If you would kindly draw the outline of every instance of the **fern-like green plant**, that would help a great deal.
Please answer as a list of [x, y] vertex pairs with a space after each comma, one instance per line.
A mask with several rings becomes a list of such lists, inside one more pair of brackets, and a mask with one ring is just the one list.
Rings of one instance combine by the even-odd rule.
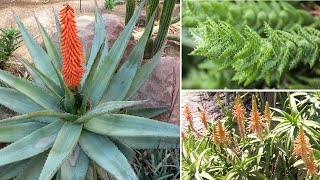
[[[62, 29], [56, 15], [58, 33], [61, 38], [62, 52], [56, 48], [41, 24], [36, 18], [46, 48], [47, 54], [26, 29], [18, 17], [14, 15], [25, 43], [33, 60], [34, 66], [26, 61], [22, 61], [32, 77], [34, 81], [18, 78], [0, 69], [0, 80], [10, 88], [0, 88], [0, 104], [20, 114], [14, 117], [0, 120], [0, 142], [12, 143], [0, 150], [0, 179], [25, 179], [29, 180], [68, 179], [97, 179], [97, 173], [102, 169], [109, 172], [115, 178], [120, 180], [139, 179], [130, 164], [134, 154], [133, 149], [147, 149], [156, 147], [160, 149], [165, 147], [172, 148], [179, 148], [179, 126], [149, 119], [162, 112], [163, 108], [147, 109], [136, 108], [130, 111], [126, 108], [145, 103], [147, 101], [128, 101], [141, 86], [156, 65], [161, 56], [163, 49], [156, 54], [148, 63], [141, 65], [144, 50], [153, 23], [148, 24], [143, 35], [118, 71], [116, 70], [143, 7], [144, 0], [109, 51], [108, 46], [108, 40], [103, 20], [99, 11], [96, 6], [95, 32], [90, 56], [83, 62], [81, 50], [81, 46], [76, 33], [73, 8], [66, 4], [61, 11]], [[87, 69], [85, 74], [82, 68]]]
[[202, 2], [194, 1], [185, 1], [183, 5], [183, 21], [182, 23], [184, 27], [194, 27], [199, 24], [205, 21], [208, 17], [215, 20], [220, 20], [225, 21], [231, 24], [238, 30], [243, 30], [246, 25], [250, 27], [256, 31], [260, 34], [264, 34], [264, 28], [263, 23], [267, 22], [273, 29], [290, 30], [295, 27], [296, 23], [302, 26], [319, 26], [320, 21], [304, 10], [293, 7], [290, 2], [276, 1], [269, 2], [261, 1], [256, 2], [252, 1], [238, 1], [234, 2], [228, 1], [200, 1]]
[[196, 48], [192, 54], [195, 55], [206, 56], [208, 60], [212, 60], [221, 65], [220, 69], [230, 68], [234, 69], [235, 73], [233, 79], [246, 86], [255, 81], [263, 80], [269, 86], [274, 86], [281, 81], [287, 72], [294, 71], [299, 68], [308, 69], [312, 71], [315, 66], [319, 66], [319, 61], [320, 31], [314, 28], [308, 27], [295, 26], [291, 33], [279, 30], [272, 29], [268, 23], [264, 23], [265, 28], [266, 38], [261, 37], [258, 33], [248, 26], [244, 28], [244, 35], [228, 23], [221, 21], [216, 22], [212, 20], [208, 20], [197, 28], [191, 30], [196, 42]]

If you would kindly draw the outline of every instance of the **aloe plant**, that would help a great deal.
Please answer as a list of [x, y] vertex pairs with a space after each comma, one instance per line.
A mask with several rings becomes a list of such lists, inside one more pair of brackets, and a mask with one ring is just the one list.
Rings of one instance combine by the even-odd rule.
[[86, 60], [76, 33], [74, 17], [74, 11], [71, 6], [65, 5], [60, 12], [61, 20], [55, 15], [58, 36], [61, 40], [62, 48], [56, 47], [41, 24], [36, 20], [46, 48], [47, 54], [26, 29], [18, 16], [14, 15], [24, 41], [33, 60], [34, 65], [24, 60], [21, 60], [32, 77], [33, 81], [22, 79], [0, 70], [0, 80], [10, 88], [0, 88], [0, 104], [20, 114], [10, 118], [0, 120], [0, 142], [12, 143], [0, 150], [0, 179], [9, 179], [15, 177], [19, 179], [82, 179], [95, 177], [99, 169], [104, 169], [118, 179], [138, 179], [129, 162], [133, 157], [134, 149], [165, 148], [178, 148], [179, 126], [149, 119], [162, 112], [164, 108], [125, 110], [129, 107], [144, 104], [147, 100], [135, 101], [129, 101], [155, 67], [161, 56], [163, 49], [158, 52], [148, 63], [141, 65], [144, 49], [149, 36], [152, 23], [148, 24], [143, 35], [119, 70], [115, 73], [118, 64], [129, 40], [132, 31], [142, 10], [144, 1], [140, 6], [126, 26], [111, 49], [109, 50], [105, 27], [100, 13], [96, 5], [95, 32], [91, 53]]

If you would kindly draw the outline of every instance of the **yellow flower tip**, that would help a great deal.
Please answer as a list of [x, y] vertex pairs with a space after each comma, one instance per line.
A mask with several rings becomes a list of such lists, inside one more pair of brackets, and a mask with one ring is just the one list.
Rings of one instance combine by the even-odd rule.
[[207, 122], [206, 111], [205, 110], [201, 110], [200, 113], [200, 118], [202, 123], [206, 129], [208, 129]]
[[263, 131], [265, 127], [265, 123], [264, 125], [263, 120], [258, 111], [256, 101], [253, 95], [252, 100], [252, 109], [250, 115], [250, 125], [249, 127], [252, 132], [255, 132], [260, 139], [263, 139]]
[[268, 101], [266, 101], [265, 109], [264, 112], [264, 116], [268, 123], [269, 125], [270, 123], [272, 118], [271, 111], [270, 110]]
[[245, 110], [243, 106], [241, 105], [240, 101], [240, 97], [238, 94], [237, 97], [236, 96], [234, 107], [232, 113], [233, 111], [233, 120], [234, 118], [237, 122], [239, 131], [241, 137], [244, 138], [246, 133], [245, 132], [245, 127], [244, 122], [246, 118], [245, 117]]

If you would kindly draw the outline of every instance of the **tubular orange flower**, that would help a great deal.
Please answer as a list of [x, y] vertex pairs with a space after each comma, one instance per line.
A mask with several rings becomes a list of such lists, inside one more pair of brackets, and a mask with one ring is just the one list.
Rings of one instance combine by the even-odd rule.
[[202, 123], [206, 129], [208, 129], [207, 125], [207, 121], [206, 112], [205, 110], [201, 110], [200, 113], [200, 115]]
[[217, 127], [215, 126], [213, 126], [213, 134], [212, 141], [216, 146], [219, 151], [220, 149], [220, 145], [219, 147], [220, 142], [219, 137], [219, 133], [217, 136]]
[[84, 62], [84, 55], [82, 50], [82, 46], [78, 37], [76, 27], [76, 23], [74, 19], [74, 10], [69, 4], [63, 4], [63, 8], [60, 12], [60, 22], [62, 27], [61, 30], [61, 34], [62, 56], [63, 58], [62, 73], [65, 81], [67, 85], [73, 88], [77, 87], [80, 83], [82, 76], [85, 71], [82, 65]]
[[223, 125], [222, 124], [220, 120], [218, 120], [217, 129], [216, 133], [215, 135], [219, 137], [219, 142], [223, 144], [228, 142], [229, 138], [229, 135], [227, 131]]
[[191, 128], [192, 130], [193, 128], [193, 118], [190, 108], [189, 104], [187, 103], [185, 107], [185, 116]]
[[243, 138], [245, 138], [245, 127], [244, 123], [245, 119], [245, 110], [242, 106], [240, 102], [240, 97], [238, 94], [237, 97], [236, 96], [233, 112], [233, 120], [234, 118], [237, 122], [240, 135]]
[[263, 130], [265, 126], [265, 125], [262, 121], [262, 117], [261, 117], [259, 112], [258, 111], [256, 101], [254, 96], [252, 96], [252, 109], [250, 115], [250, 121], [251, 119], [250, 125], [250, 129], [253, 133], [254, 131], [260, 139], [263, 139]]
[[314, 158], [313, 154], [310, 154], [310, 155], [302, 159], [304, 161], [305, 167], [307, 171], [307, 177], [310, 176], [316, 175], [318, 174], [317, 169], [317, 163]]
[[266, 101], [265, 109], [264, 112], [264, 116], [270, 126], [271, 118], [272, 118], [270, 110], [268, 101]]

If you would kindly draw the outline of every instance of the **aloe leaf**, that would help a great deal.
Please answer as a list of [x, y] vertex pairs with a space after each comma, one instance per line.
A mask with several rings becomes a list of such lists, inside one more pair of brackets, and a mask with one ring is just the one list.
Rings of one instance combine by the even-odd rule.
[[108, 102], [100, 104], [91, 110], [86, 114], [74, 122], [77, 122], [75, 123], [85, 122], [95, 117], [100, 116], [107, 113], [113, 112], [119, 110], [123, 108], [129, 107], [142, 104], [146, 102], [147, 101], [111, 101], [109, 102]]
[[19, 59], [30, 75], [34, 81], [37, 86], [44, 89], [48, 89], [47, 88], [44, 83], [43, 81], [36, 72], [32, 69], [31, 69], [29, 65], [31, 63], [26, 64], [25, 62], [27, 62], [26, 60], [21, 57], [16, 58]]
[[25, 123], [7, 126], [0, 127], [0, 142], [14, 142], [22, 138], [36, 130], [44, 126], [45, 126], [45, 124], [37, 122], [27, 122], [29, 123]]
[[78, 144], [72, 153], [69, 157], [67, 161], [65, 161], [61, 167], [60, 175], [62, 180], [70, 180], [74, 179], [79, 180], [84, 180], [86, 176], [89, 166], [89, 164], [90, 162], [88, 157], [84, 152]]
[[39, 105], [33, 101], [33, 100], [17, 91], [13, 89], [0, 87], [0, 104], [20, 114], [23, 114], [36, 111], [44, 110], [44, 108]]
[[61, 87], [60, 87], [54, 82], [49, 78], [45, 76], [42, 72], [35, 68], [28, 62], [23, 59], [20, 59], [20, 61], [25, 65], [23, 66], [27, 67], [33, 71], [37, 76], [38, 77], [43, 81], [45, 85], [51, 92], [53, 94], [60, 98], [61, 98], [64, 94]]
[[[59, 16], [56, 12], [54, 8], [53, 10], [55, 19], [56, 29], [57, 33], [56, 31], [58, 38], [58, 42], [60, 46], [59, 47], [61, 46], [61, 27], [59, 19]], [[59, 51], [61, 54], [60, 48]]]
[[98, 164], [113, 175], [118, 179], [121, 180], [134, 179], [138, 179], [126, 158], [121, 152], [115, 145], [115, 144], [106, 137], [85, 131], [83, 131], [80, 137], [80, 145], [87, 155]]
[[36, 155], [43, 152], [48, 149], [52, 146], [58, 132], [62, 126], [64, 121], [60, 120], [41, 128], [25, 137], [15, 142], [0, 150], [0, 166], [4, 165], [21, 160], [23, 160]]
[[105, 60], [107, 56], [109, 51], [108, 46], [108, 36], [106, 36], [103, 49], [101, 55], [101, 57], [99, 59], [98, 67], [101, 66], [102, 62], [104, 62], [104, 58]]
[[[33, 112], [26, 114], [21, 115], [8, 118], [4, 119], [0, 121], [0, 124], [9, 122], [13, 122], [17, 121], [26, 120], [37, 117], [54, 117], [63, 119], [68, 120], [73, 120], [77, 118], [78, 116], [72, 114], [66, 113], [60, 113], [49, 111], [36, 111], [38, 112]], [[52, 119], [53, 121], [56, 119]]]
[[135, 109], [130, 109], [126, 111], [126, 114], [134, 116], [137, 116], [147, 118], [151, 118], [161, 114], [169, 110], [171, 108], [165, 107], [162, 107], [158, 108], [151, 108]]
[[[129, 55], [126, 61], [124, 62], [119, 70], [114, 76], [110, 82], [110, 83], [107, 90], [102, 99], [102, 102], [111, 101], [119, 101], [124, 99], [129, 89], [136, 74], [138, 68], [140, 67], [142, 59], [143, 59], [145, 47], [147, 42], [149, 38], [149, 36], [153, 23], [154, 15], [153, 15], [146, 28], [142, 36]], [[118, 90], [121, 89], [121, 91]]]
[[106, 115], [96, 118], [91, 119], [90, 121], [86, 123], [84, 127], [88, 130], [96, 133], [111, 136], [127, 136], [136, 137], [134, 136], [143, 137], [154, 137], [179, 138], [180, 133], [179, 126], [171, 124], [145, 118], [120, 114], [115, 115]]
[[51, 179], [59, 169], [64, 162], [71, 154], [77, 143], [81, 133], [82, 129], [82, 124], [77, 124], [69, 122], [65, 122], [58, 134], [51, 150], [46, 161], [42, 171], [39, 179]]
[[15, 177], [16, 176], [28, 165], [29, 161], [30, 160], [26, 160], [17, 162], [1, 167], [0, 168], [0, 179], [3, 180], [7, 180]]
[[46, 109], [52, 109], [57, 110], [57, 106], [59, 103], [59, 98], [44, 90], [29, 83], [27, 80], [21, 79], [10, 74], [5, 72], [5, 71], [0, 70], [0, 80], [7, 84], [21, 93], [27, 96], [33, 100], [35, 102], [41, 106]]
[[25, 169], [17, 176], [15, 180], [34, 180], [39, 179], [41, 171], [46, 160], [47, 156], [47, 152], [44, 152], [30, 159], [29, 163]]
[[89, 99], [90, 99], [93, 106], [93, 107], [97, 105], [101, 99], [108, 86], [109, 82], [113, 75], [124, 51], [131, 36], [131, 32], [132, 32], [143, 8], [144, 4], [145, 1], [142, 1], [139, 8], [124, 29], [110, 50], [110, 51], [107, 56], [101, 64], [96, 70], [94, 78], [95, 81], [91, 87], [89, 87]]
[[38, 27], [42, 37], [44, 43], [48, 54], [51, 60], [55, 66], [59, 69], [63, 68], [62, 67], [62, 56], [58, 51], [56, 47], [52, 41], [50, 37], [42, 25], [39, 21], [37, 17], [35, 17]]
[[138, 90], [143, 84], [147, 78], [152, 72], [158, 63], [160, 59], [164, 49], [164, 45], [161, 50], [160, 50], [154, 55], [152, 59], [139, 68], [135, 76], [130, 88], [127, 93], [125, 99], [126, 100], [130, 99]]
[[128, 145], [123, 142], [117, 138], [108, 137], [118, 148], [123, 154], [127, 159], [130, 163], [132, 161], [135, 155], [135, 151]]
[[117, 139], [123, 143], [133, 148], [134, 149], [156, 149], [175, 148], [179, 148], [179, 138], [166, 138], [148, 137], [133, 137], [129, 136], [127, 137], [111, 136], [111, 138], [113, 138]]
[[104, 39], [106, 35], [105, 25], [99, 10], [97, 4], [95, 5], [96, 9], [95, 22], [95, 27], [93, 40], [92, 44], [91, 51], [89, 59], [87, 63], [86, 69], [86, 73], [84, 74], [82, 78], [81, 83], [83, 85], [89, 73], [92, 69], [92, 65], [93, 65], [97, 55], [104, 41]]
[[32, 35], [28, 32], [19, 18], [16, 14], [13, 14], [14, 17], [17, 23], [20, 30], [20, 32], [30, 54], [32, 58], [33, 62], [37, 68], [37, 69], [41, 69], [42, 73], [46, 75], [48, 77], [52, 78], [53, 81], [58, 84], [58, 79], [56, 73], [55, 73], [53, 68], [49, 57], [41, 46], [33, 39]]

